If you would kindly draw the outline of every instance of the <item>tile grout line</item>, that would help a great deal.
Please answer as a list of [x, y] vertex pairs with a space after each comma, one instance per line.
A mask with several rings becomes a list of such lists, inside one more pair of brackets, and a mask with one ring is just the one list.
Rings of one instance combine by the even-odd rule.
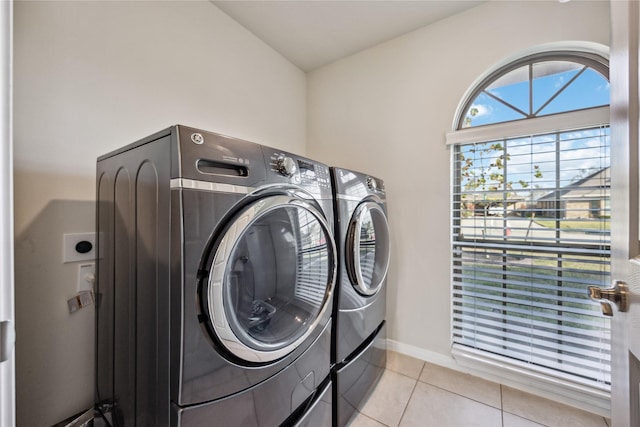
[[504, 427], [504, 416], [505, 412], [509, 414], [519, 418], [539, 425], [545, 427], [549, 427], [545, 425], [529, 419], [520, 415], [507, 411], [504, 410], [504, 394], [503, 389], [504, 385], [503, 384], [499, 384], [500, 388], [500, 400], [502, 419], [502, 426]]
[[[422, 383], [438, 389], [450, 394], [458, 396], [463, 398], [491, 408], [500, 410], [501, 414], [501, 426], [505, 425], [502, 419], [503, 415], [502, 406], [502, 384], [497, 384], [500, 388], [500, 408], [496, 408], [483, 402], [478, 401], [467, 396], [462, 395], [443, 388], [439, 386], [425, 381], [421, 381], [422, 374], [426, 366], [426, 361], [423, 365], [417, 378], [414, 378], [404, 374], [404, 376], [415, 380], [415, 383], [409, 398], [403, 411], [398, 425], [399, 427], [402, 422], [402, 418], [403, 419], [410, 402], [417, 387], [418, 383]], [[394, 371], [390, 369], [391, 372], [395, 372], [401, 375], [401, 373]]]
[[500, 405], [501, 417], [501, 421], [502, 427], [504, 427], [504, 412], [503, 393], [503, 385], [501, 384], [499, 384], [500, 396]]
[[[424, 361], [423, 364], [416, 378], [406, 374], [396, 371], [396, 370], [385, 367], [384, 370], [410, 379], [415, 382], [408, 400], [407, 401], [403, 410], [399, 422], [398, 420], [398, 425], [399, 425], [406, 410], [408, 406], [409, 401], [410, 401], [416, 386], [419, 380], [420, 375], [421, 375], [425, 365]], [[385, 423], [378, 419], [361, 412], [359, 408], [356, 408], [356, 412], [361, 415], [369, 419], [374, 421], [379, 424], [386, 427], [398, 427], [396, 426], [391, 426]]]
[[419, 377], [415, 379], [414, 378], [415, 382], [410, 395], [403, 410], [400, 418], [398, 422], [398, 427], [399, 427], [402, 422], [402, 418], [403, 419], [410, 402], [412, 398], [418, 383], [423, 370], [424, 370], [425, 364], [424, 362], [423, 365], [418, 376]]
[[[501, 411], [501, 417], [504, 425], [504, 412], [517, 417], [534, 423], [544, 427], [551, 427], [547, 425], [523, 416], [519, 414], [504, 410], [504, 394], [503, 389], [504, 385], [500, 383], [493, 383], [499, 386], [500, 394], [500, 407], [498, 408], [484, 402], [480, 401], [468, 396], [449, 390], [438, 385], [426, 381], [422, 381], [421, 382], [419, 378], [418, 381], [436, 388], [438, 389], [466, 399]], [[603, 416], [606, 427], [610, 427], [606, 421]]]
[[[505, 412], [518, 418], [534, 423], [543, 427], [549, 427], [548, 425], [528, 418], [504, 409], [504, 385], [500, 383], [494, 383], [499, 386], [500, 398], [500, 407], [498, 408], [481, 401], [477, 400], [465, 395], [447, 389], [427, 381], [422, 381], [421, 379], [428, 362], [424, 362], [417, 377], [417, 379], [411, 376], [393, 369], [385, 368], [386, 369], [397, 374], [411, 379], [416, 381], [413, 388], [409, 399], [401, 415], [400, 422], [402, 421], [412, 397], [419, 381], [423, 383], [449, 393], [489, 407], [500, 410], [502, 425], [504, 427], [504, 416]], [[611, 427], [604, 416], [602, 418], [605, 427]], [[377, 420], [374, 421], [384, 424]]]
[[385, 427], [391, 427], [386, 424], [380, 421], [357, 410], [358, 414], [375, 422]]
[[[446, 392], [463, 398], [472, 401], [489, 407], [495, 409], [502, 411], [502, 396], [501, 399], [500, 408], [496, 408], [496, 407], [486, 403], [457, 392], [449, 390], [438, 385], [428, 382], [424, 381], [420, 381], [420, 379], [418, 379], [418, 381], [430, 386]], [[500, 387], [503, 385], [495, 383]]]
[[408, 400], [403, 410], [400, 418], [398, 422], [398, 427], [399, 427], [402, 422], [402, 418], [403, 419], [407, 409], [412, 398], [423, 371], [426, 365], [426, 362], [423, 362], [422, 366], [419, 373], [418, 372], [417, 378], [414, 378], [415, 382]]
[[508, 411], [504, 411], [503, 396], [503, 392], [502, 392], [504, 385], [500, 383], [501, 393], [501, 402], [503, 417], [503, 421], [504, 419], [504, 414], [505, 412], [511, 415], [530, 422], [539, 425], [543, 427], [553, 427], [551, 426], [543, 423], [529, 418], [523, 415]]
[[428, 362], [423, 362], [422, 366], [419, 373], [418, 373], [417, 377], [414, 378], [414, 377], [410, 375], [391, 368], [385, 366], [385, 370], [399, 374], [412, 379], [419, 379], [425, 366], [425, 364]]

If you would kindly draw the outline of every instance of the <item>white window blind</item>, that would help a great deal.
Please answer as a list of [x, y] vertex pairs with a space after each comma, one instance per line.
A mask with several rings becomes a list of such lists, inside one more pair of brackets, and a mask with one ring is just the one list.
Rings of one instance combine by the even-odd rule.
[[297, 217], [291, 222], [296, 225], [299, 232], [297, 236], [297, 263], [295, 289], [294, 293], [296, 299], [302, 300], [310, 304], [315, 308], [320, 307], [325, 300], [331, 268], [329, 264], [329, 249], [324, 231], [319, 222], [308, 210], [297, 209]]
[[599, 305], [589, 300], [586, 289], [590, 285], [608, 287], [610, 280], [610, 166], [608, 125], [585, 129], [477, 143], [457, 144], [454, 149], [453, 220], [452, 250], [453, 304], [452, 328], [454, 345], [481, 350], [525, 363], [532, 369], [546, 372], [550, 369], [565, 378], [604, 390], [610, 388], [610, 321], [600, 313]]

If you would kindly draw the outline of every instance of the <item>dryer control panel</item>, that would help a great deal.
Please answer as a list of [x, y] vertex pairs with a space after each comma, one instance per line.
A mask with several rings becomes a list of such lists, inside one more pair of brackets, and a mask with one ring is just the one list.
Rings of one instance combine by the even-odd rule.
[[335, 167], [333, 168], [335, 192], [337, 195], [348, 196], [359, 195], [357, 196], [363, 198], [367, 195], [375, 195], [384, 198], [386, 192], [384, 180], [373, 176], [350, 170]]

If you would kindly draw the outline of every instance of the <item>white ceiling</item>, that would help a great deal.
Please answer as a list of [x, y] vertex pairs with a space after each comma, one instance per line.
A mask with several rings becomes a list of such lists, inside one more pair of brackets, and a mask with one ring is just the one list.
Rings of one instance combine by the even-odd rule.
[[485, 2], [487, 0], [415, 0], [411, 1], [399, 0], [356, 0], [328, 1], [316, 0], [272, 1], [268, 0], [250, 1], [221, 1], [211, 0], [212, 3], [304, 71], [310, 71], [344, 57], [460, 12]]

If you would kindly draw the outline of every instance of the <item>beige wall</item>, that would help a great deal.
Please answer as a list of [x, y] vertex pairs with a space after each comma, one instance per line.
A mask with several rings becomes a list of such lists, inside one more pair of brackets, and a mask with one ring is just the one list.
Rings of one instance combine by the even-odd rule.
[[556, 1], [496, 1], [487, 3], [463, 13], [362, 52], [308, 74], [308, 155], [331, 164], [370, 173], [385, 179], [392, 240], [392, 261], [388, 278], [388, 335], [397, 349], [441, 363], [450, 363], [450, 195], [450, 152], [445, 145], [445, 133], [451, 130], [458, 103], [476, 79], [496, 64], [541, 44], [570, 41], [609, 43], [609, 10], [607, 1], [592, 2], [578, 1], [562, 4]]
[[450, 129], [459, 100], [476, 78], [495, 63], [538, 44], [567, 40], [592, 41], [608, 45], [608, 2], [576, 1], [562, 4], [555, 1], [491, 2], [305, 75], [207, 2], [168, 1], [164, 2], [15, 2], [15, 180], [18, 425], [47, 426], [91, 405], [93, 396], [93, 307], [69, 315], [65, 301], [75, 294], [77, 265], [61, 263], [62, 233], [92, 231], [94, 224], [94, 170], [96, 157], [145, 135], [178, 122], [302, 153], [334, 165], [368, 172], [386, 179], [393, 240], [393, 257], [389, 280], [389, 338], [422, 357], [449, 357], [449, 152], [444, 145], [444, 133]]
[[69, 315], [66, 301], [76, 293], [77, 264], [62, 264], [62, 233], [88, 232], [94, 229], [95, 164], [97, 156], [176, 123], [199, 127], [304, 154], [306, 121], [306, 75], [207, 1], [180, 1], [102, 2], [20, 1], [15, 3], [15, 83], [14, 106], [15, 140], [15, 217], [17, 340], [16, 349], [18, 426], [49, 426], [93, 405], [94, 333], [93, 306]]

